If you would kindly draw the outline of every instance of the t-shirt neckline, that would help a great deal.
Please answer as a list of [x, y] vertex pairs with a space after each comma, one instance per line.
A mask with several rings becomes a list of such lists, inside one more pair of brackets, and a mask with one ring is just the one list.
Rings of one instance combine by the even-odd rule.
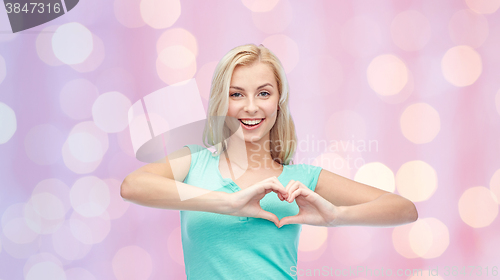
[[[218, 155], [217, 155], [214, 161], [215, 163], [215, 168], [220, 179], [224, 181], [227, 181], [232, 183], [241, 190], [241, 188], [231, 179], [233, 178], [223, 178], [221, 173], [219, 169], [220, 158], [220, 154]], [[286, 168], [287, 165], [282, 165], [283, 167], [283, 169], [281, 173], [277, 178], [278, 178], [278, 181], [284, 175]]]

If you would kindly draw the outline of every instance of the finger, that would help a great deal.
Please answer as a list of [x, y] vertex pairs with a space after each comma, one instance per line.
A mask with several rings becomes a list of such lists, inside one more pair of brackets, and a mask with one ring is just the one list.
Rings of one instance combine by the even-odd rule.
[[284, 199], [281, 193], [279, 193], [277, 194], [279, 199], [282, 201], [284, 200]]
[[273, 181], [269, 181], [260, 185], [266, 190], [270, 190], [276, 192], [274, 193], [279, 193], [283, 195], [286, 195], [287, 193], [285, 189], [281, 186], [275, 182]]
[[303, 223], [303, 218], [302, 218], [299, 213], [298, 215], [290, 216], [285, 217], [280, 220], [278, 226], [280, 228], [285, 225], [290, 224], [298, 224]]
[[295, 181], [289, 188], [287, 191], [288, 196], [287, 197], [288, 202], [292, 202], [295, 198], [294, 196], [292, 199], [292, 193], [299, 189], [299, 181]]
[[260, 218], [268, 220], [272, 222], [278, 227], [279, 225], [279, 220], [276, 215], [270, 212], [263, 210], [261, 211], [260, 211], [257, 217], [258, 218]]
[[298, 196], [302, 194], [303, 194], [304, 190], [300, 188], [297, 189], [291, 193], [288, 199], [289, 202], [291, 202]]

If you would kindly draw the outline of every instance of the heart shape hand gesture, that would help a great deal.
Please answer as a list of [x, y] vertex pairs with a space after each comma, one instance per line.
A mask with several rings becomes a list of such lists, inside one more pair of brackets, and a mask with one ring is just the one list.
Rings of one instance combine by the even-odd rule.
[[[220, 214], [248, 217], [262, 218], [273, 222], [279, 228], [287, 224], [306, 224], [318, 226], [330, 226], [338, 214], [338, 208], [334, 205], [310, 189], [299, 181], [291, 180], [285, 188], [276, 177], [271, 177], [267, 179], [255, 184], [235, 193], [229, 194], [228, 199], [228, 207]], [[280, 200], [290, 203], [295, 200], [299, 208], [299, 212], [297, 215], [285, 217], [279, 220], [276, 215], [270, 212], [263, 210], [260, 205], [260, 200], [271, 191], [275, 192]]]
[[295, 200], [299, 208], [299, 212], [297, 215], [284, 217], [279, 222], [278, 226], [280, 229], [283, 225], [290, 224], [305, 224], [317, 226], [330, 226], [337, 217], [338, 215], [338, 208], [315, 192], [310, 189], [301, 182], [299, 181], [290, 180], [290, 181], [285, 189], [288, 194], [284, 197], [279, 194], [278, 195], [282, 201], [286, 201], [290, 203]]

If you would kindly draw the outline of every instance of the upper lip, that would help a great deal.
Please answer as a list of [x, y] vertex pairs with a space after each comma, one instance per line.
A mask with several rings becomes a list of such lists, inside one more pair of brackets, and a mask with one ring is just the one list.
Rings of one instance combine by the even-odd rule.
[[240, 120], [261, 120], [265, 118], [263, 118], [240, 118]]

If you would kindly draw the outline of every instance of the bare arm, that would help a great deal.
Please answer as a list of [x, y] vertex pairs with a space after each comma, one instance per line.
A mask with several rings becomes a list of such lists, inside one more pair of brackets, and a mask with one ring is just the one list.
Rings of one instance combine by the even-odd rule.
[[364, 184], [346, 178], [326, 170], [322, 170], [319, 177], [315, 192], [331, 203], [336, 206], [337, 211], [332, 226], [362, 225], [369, 226], [394, 226], [413, 222], [418, 219], [418, 213], [414, 204], [409, 200], [398, 195]]
[[227, 211], [227, 193], [208, 190], [183, 183], [183, 182], [189, 171], [191, 160], [191, 153], [189, 148], [185, 147], [172, 153], [167, 157], [155, 163], [148, 164], [134, 171], [125, 178], [121, 186], [121, 195], [124, 199], [141, 205], [158, 208], [180, 210], [201, 211], [217, 213], [221, 213]]

